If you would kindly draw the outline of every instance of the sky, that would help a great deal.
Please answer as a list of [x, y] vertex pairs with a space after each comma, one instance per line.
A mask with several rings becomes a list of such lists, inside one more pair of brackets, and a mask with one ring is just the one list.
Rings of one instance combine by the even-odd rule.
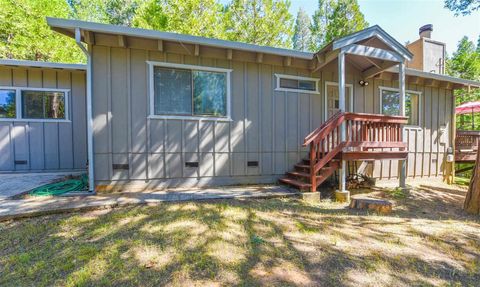
[[[448, 55], [451, 55], [455, 50], [460, 39], [465, 35], [476, 44], [480, 34], [480, 11], [477, 11], [468, 16], [454, 16], [454, 13], [444, 7], [444, 0], [359, 0], [360, 9], [363, 14], [370, 25], [378, 25], [400, 42], [404, 44], [408, 41], [412, 42], [418, 38], [418, 28], [426, 24], [433, 24], [433, 28], [432, 39], [446, 43]], [[308, 14], [312, 15], [316, 9], [318, 4], [318, 0], [291, 0], [290, 12], [295, 16], [301, 6]]]

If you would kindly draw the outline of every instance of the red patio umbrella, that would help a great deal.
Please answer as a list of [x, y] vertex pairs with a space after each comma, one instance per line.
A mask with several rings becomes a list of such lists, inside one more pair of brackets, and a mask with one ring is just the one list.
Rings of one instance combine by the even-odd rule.
[[476, 101], [474, 102], [468, 102], [456, 107], [455, 112], [456, 110], [456, 114], [463, 114], [480, 112], [480, 101]]
[[471, 113], [472, 115], [472, 124], [473, 130], [475, 126], [474, 119], [474, 113], [479, 113], [480, 111], [480, 101], [475, 101], [473, 102], [468, 102], [456, 107], [455, 112], [456, 110], [456, 114], [467, 114]]

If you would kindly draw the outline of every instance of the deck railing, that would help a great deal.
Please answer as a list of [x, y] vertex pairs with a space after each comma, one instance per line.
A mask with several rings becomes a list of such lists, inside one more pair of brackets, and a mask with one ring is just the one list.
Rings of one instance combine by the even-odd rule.
[[480, 131], [456, 131], [455, 150], [455, 162], [460, 162], [471, 163], [475, 161], [477, 157], [478, 148], [480, 141]]
[[[309, 146], [309, 154], [311, 187], [314, 191], [317, 185], [316, 180], [318, 172], [329, 162], [335, 158], [346, 147], [351, 147], [360, 148], [363, 150], [374, 148], [397, 148], [404, 150], [407, 145], [403, 142], [402, 131], [402, 125], [407, 124], [409, 118], [405, 117], [380, 115], [372, 114], [349, 113], [337, 113], [321, 126], [305, 137], [303, 146]], [[345, 122], [346, 126], [346, 141], [341, 141], [341, 125]]]
[[480, 131], [457, 131], [456, 134], [455, 147], [457, 151], [464, 149], [473, 150], [477, 150], [478, 148], [479, 143], [480, 139]]

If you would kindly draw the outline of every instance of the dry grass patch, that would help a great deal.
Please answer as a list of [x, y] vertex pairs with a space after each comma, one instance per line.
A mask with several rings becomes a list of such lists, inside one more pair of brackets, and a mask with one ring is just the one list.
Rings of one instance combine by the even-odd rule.
[[477, 286], [480, 281], [480, 218], [464, 214], [461, 209], [465, 189], [424, 184], [406, 193], [397, 189], [369, 194], [396, 202], [393, 213], [387, 216], [349, 210], [346, 205], [327, 201], [317, 204], [308, 204], [292, 199], [253, 200], [182, 203], [171, 203], [153, 207], [134, 207], [103, 211], [50, 216], [0, 223], [0, 286], [233, 286]]

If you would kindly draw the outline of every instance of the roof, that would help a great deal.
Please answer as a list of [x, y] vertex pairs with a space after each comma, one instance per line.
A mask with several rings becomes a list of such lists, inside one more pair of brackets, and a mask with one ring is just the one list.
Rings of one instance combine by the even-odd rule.
[[[440, 81], [444, 81], [462, 85], [480, 88], [480, 82], [458, 78], [446, 75], [439, 74], [427, 72], [422, 71], [410, 68], [406, 68], [405, 71], [406, 71], [406, 75], [415, 76], [432, 79]], [[390, 68], [386, 71], [398, 73], [398, 67], [396, 66], [391, 68]]]
[[413, 54], [403, 45], [390, 35], [378, 25], [375, 25], [362, 30], [361, 30], [338, 39], [332, 41], [323, 48], [323, 49], [318, 52], [321, 53], [327, 50], [336, 50], [361, 41], [365, 40], [369, 38], [376, 37], [386, 44], [400, 55], [407, 60], [411, 60], [413, 58]]
[[473, 102], [468, 102], [456, 107], [455, 112], [456, 110], [456, 114], [463, 114], [476, 113], [480, 112], [480, 101], [477, 101]]
[[115, 25], [97, 23], [77, 20], [72, 20], [47, 17], [47, 22], [49, 26], [58, 30], [65, 32], [65, 34], [74, 35], [74, 30], [77, 28], [88, 31], [111, 34], [130, 36], [178, 42], [225, 48], [239, 50], [265, 53], [296, 58], [311, 60], [314, 54], [312, 53], [288, 49], [270, 47], [231, 41], [215, 39], [189, 35], [166, 32]]
[[78, 64], [56, 63], [52, 62], [30, 61], [26, 60], [6, 59], [0, 59], [0, 65], [9, 66], [33, 67], [38, 68], [52, 68], [57, 69], [80, 70], [86, 70], [87, 66], [83, 64]]

